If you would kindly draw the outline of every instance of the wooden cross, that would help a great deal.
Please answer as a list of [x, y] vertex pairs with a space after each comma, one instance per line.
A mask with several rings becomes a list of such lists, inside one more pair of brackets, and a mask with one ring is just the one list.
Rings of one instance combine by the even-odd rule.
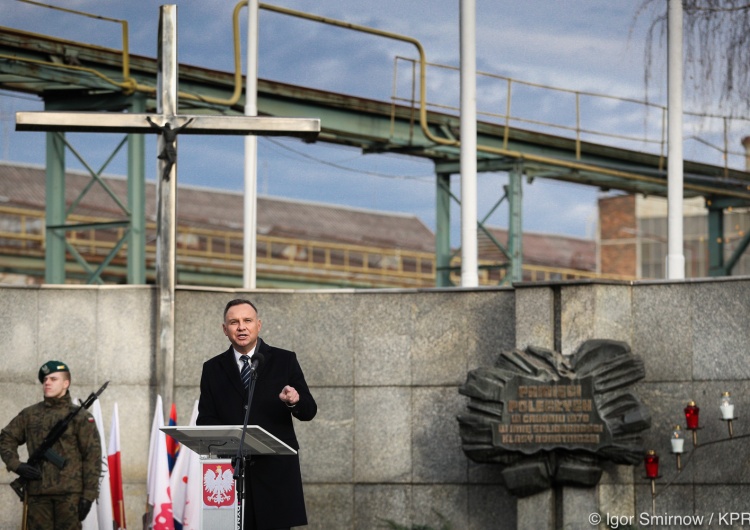
[[162, 5], [160, 10], [158, 54], [159, 74], [157, 81], [157, 113], [47, 112], [17, 112], [16, 117], [16, 131], [79, 132], [155, 133], [159, 135], [157, 143], [159, 184], [157, 188], [157, 250], [156, 273], [159, 295], [158, 342], [156, 356], [158, 390], [167, 406], [173, 402], [174, 372], [174, 297], [175, 279], [176, 187], [177, 135], [188, 134], [231, 135], [275, 135], [296, 136], [315, 139], [320, 130], [320, 119], [235, 116], [177, 115], [177, 84], [176, 5]]

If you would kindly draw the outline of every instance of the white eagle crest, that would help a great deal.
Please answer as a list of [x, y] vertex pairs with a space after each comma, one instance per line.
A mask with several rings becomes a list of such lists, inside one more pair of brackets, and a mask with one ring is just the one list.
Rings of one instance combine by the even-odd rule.
[[231, 500], [231, 496], [226, 494], [233, 489], [234, 480], [232, 471], [228, 469], [222, 472], [222, 467], [218, 465], [215, 473], [213, 469], [208, 469], [205, 473], [203, 478], [204, 482], [204, 489], [210, 494], [207, 499], [218, 504]]

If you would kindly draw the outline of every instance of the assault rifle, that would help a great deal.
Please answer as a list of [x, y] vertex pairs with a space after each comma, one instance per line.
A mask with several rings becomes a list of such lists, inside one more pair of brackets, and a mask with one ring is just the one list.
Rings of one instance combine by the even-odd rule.
[[[64, 418], [58, 421], [29, 458], [27, 464], [37, 467], [45, 460], [61, 469], [65, 466], [65, 459], [51, 448], [59, 440], [64, 433], [75, 416], [83, 409], [88, 409], [109, 384], [108, 380], [97, 392], [91, 393], [87, 399], [75, 410], [71, 412]], [[29, 480], [23, 477], [19, 477], [10, 483], [10, 485], [22, 501], [24, 501], [26, 489]]]

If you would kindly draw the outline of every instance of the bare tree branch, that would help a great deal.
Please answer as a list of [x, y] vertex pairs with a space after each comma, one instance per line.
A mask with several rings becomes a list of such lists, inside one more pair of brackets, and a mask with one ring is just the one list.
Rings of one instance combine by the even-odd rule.
[[[723, 115], [734, 116], [746, 113], [750, 108], [750, 70], [747, 66], [750, 62], [750, 4], [736, 0], [682, 0], [684, 17], [684, 67], [686, 96], [692, 104], [707, 111], [720, 111]], [[646, 69], [644, 78], [647, 92], [653, 78], [654, 58], [656, 53], [666, 53], [667, 2], [663, 0], [644, 0], [638, 10], [635, 19], [650, 13], [650, 22], [646, 37], [645, 58]]]

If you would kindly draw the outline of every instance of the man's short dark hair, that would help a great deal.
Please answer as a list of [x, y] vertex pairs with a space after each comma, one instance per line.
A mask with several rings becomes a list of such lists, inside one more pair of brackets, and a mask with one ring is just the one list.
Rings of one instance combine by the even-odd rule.
[[250, 301], [246, 299], [233, 299], [226, 304], [223, 315], [224, 319], [226, 319], [226, 315], [229, 309], [234, 306], [245, 304], [250, 305], [255, 311], [258, 315], [258, 310], [256, 306]]

